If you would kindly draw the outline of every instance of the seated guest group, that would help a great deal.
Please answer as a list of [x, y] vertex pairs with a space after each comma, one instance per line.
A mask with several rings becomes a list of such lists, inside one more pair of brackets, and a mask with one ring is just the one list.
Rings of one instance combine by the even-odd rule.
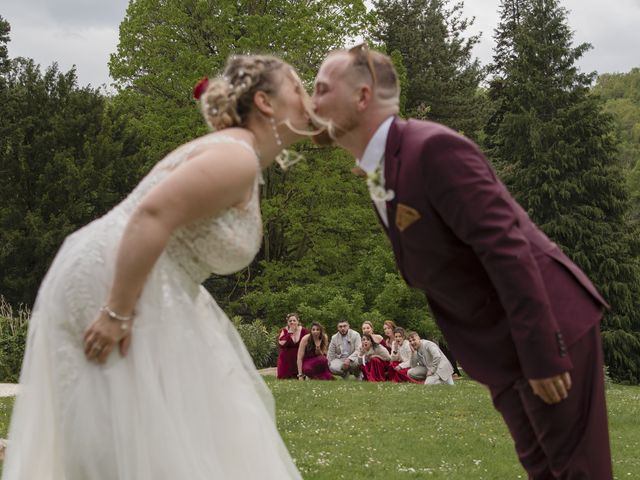
[[291, 313], [287, 315], [287, 326], [282, 329], [278, 336], [279, 355], [277, 366], [277, 375], [279, 379], [296, 378], [301, 379], [332, 380], [337, 377], [347, 378], [352, 376], [356, 379], [374, 382], [386, 381], [419, 383], [427, 385], [447, 384], [454, 385], [454, 371], [458, 373], [447, 357], [436, 343], [422, 338], [414, 331], [407, 331], [390, 320], [384, 322], [384, 336], [375, 333], [371, 322], [365, 321], [362, 325], [362, 334], [350, 328], [349, 322], [341, 319], [337, 325], [337, 331], [329, 340], [324, 328], [319, 322], [313, 322], [308, 330], [301, 325], [299, 317], [296, 313]]

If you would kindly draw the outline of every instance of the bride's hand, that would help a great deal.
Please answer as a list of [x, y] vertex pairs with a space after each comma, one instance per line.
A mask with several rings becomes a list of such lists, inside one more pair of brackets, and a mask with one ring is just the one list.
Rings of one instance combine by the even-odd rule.
[[[84, 352], [87, 359], [99, 363], [104, 363], [116, 345], [120, 345], [120, 352], [123, 357], [126, 354], [131, 340], [131, 321], [124, 322], [110, 318], [106, 312], [101, 311], [96, 319], [86, 330], [84, 336]], [[127, 329], [122, 329], [124, 325]]]

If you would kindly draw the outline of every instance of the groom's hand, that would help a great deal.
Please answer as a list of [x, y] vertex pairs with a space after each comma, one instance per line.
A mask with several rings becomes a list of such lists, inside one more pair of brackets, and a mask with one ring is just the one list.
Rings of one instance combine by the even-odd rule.
[[531, 386], [535, 395], [539, 396], [546, 404], [555, 404], [567, 398], [572, 384], [569, 372], [564, 373], [556, 376], [543, 379], [529, 379], [529, 383]]

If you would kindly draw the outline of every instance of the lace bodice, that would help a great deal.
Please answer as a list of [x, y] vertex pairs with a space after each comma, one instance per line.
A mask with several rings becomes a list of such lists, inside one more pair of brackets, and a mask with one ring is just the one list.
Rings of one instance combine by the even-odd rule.
[[[252, 196], [247, 205], [241, 208], [232, 207], [210, 218], [205, 218], [180, 228], [173, 233], [164, 253], [178, 264], [190, 278], [201, 284], [211, 273], [222, 274], [229, 274], [240, 270], [249, 265], [259, 250], [262, 238], [262, 226], [259, 202], [259, 185], [262, 181], [260, 166], [256, 155], [256, 162], [258, 171]], [[178, 166], [187, 159], [192, 151], [199, 146], [215, 143], [235, 143], [247, 148], [254, 154], [256, 153], [248, 143], [230, 136], [219, 134], [212, 134], [197, 139], [178, 148], [161, 160], [124, 201], [115, 209], [130, 216], [145, 195], [165, 178]]]

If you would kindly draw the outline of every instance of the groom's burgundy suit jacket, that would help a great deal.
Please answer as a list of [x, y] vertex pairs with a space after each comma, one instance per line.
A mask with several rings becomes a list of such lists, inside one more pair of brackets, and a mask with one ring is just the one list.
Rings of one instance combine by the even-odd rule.
[[407, 283], [424, 291], [435, 318], [456, 358], [470, 376], [487, 385], [500, 386], [519, 378], [546, 378], [572, 369], [566, 349], [598, 323], [607, 304], [587, 277], [530, 219], [496, 176], [486, 159], [473, 142], [440, 124], [415, 120], [406, 121], [396, 118], [391, 125], [385, 150], [385, 188], [395, 191], [395, 197], [387, 203], [389, 226], [386, 230], [392, 244], [398, 266]]

